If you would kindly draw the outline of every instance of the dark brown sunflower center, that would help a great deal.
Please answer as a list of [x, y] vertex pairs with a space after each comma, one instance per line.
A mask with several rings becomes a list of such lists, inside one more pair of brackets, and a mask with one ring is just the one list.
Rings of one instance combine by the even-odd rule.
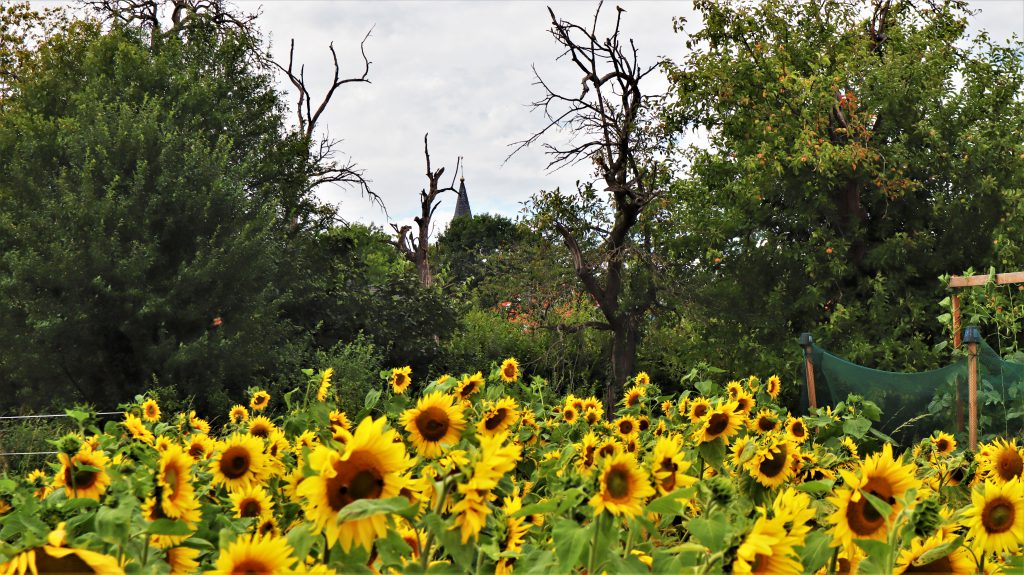
[[619, 433], [623, 435], [628, 435], [632, 433], [634, 428], [632, 421], [628, 420], [624, 420], [619, 423]]
[[336, 475], [326, 481], [326, 493], [329, 504], [336, 511], [359, 499], [378, 499], [383, 491], [384, 483], [383, 476], [370, 456], [356, 452], [346, 461], [338, 461], [334, 467]]
[[752, 399], [745, 397], [738, 399], [738, 406], [739, 410], [744, 411], [749, 411], [752, 406], [753, 408]]
[[[869, 536], [873, 534], [880, 528], [884, 526], [885, 519], [864, 496], [857, 501], [850, 503], [846, 514], [851, 531], [858, 535]], [[891, 505], [895, 503], [895, 499], [892, 495], [892, 487], [882, 478], [871, 478], [862, 490], [877, 497]]]
[[722, 413], [713, 413], [709, 419], [706, 431], [708, 435], [715, 436], [722, 434], [726, 429], [729, 423], [729, 415]]
[[999, 497], [987, 503], [982, 512], [982, 523], [987, 533], [992, 534], [996, 534], [1004, 532], [1008, 530], [1014, 525], [1016, 512], [1015, 508], [1012, 502], [1003, 497]]
[[610, 443], [601, 447], [599, 451], [599, 455], [605, 457], [614, 454], [615, 450], [615, 444]]
[[698, 404], [693, 407], [692, 415], [696, 418], [702, 418], [708, 412], [709, 406], [702, 404]]
[[606, 477], [606, 489], [613, 499], [621, 500], [628, 497], [630, 492], [630, 475], [628, 469], [617, 466], [611, 469]]
[[586, 418], [588, 423], [593, 424], [597, 422], [599, 417], [596, 411], [587, 411]]
[[573, 402], [571, 406], [576, 412], [580, 412], [583, 411], [584, 407], [582, 402]]
[[517, 371], [516, 365], [511, 364], [507, 364], [503, 369], [503, 374], [507, 379], [511, 379], [515, 378]]
[[764, 432], [768, 432], [774, 430], [776, 425], [776, 421], [772, 418], [768, 417], [760, 417], [757, 422], [757, 426], [760, 431]]
[[438, 442], [446, 436], [449, 428], [449, 419], [447, 413], [441, 408], [432, 406], [419, 413], [415, 420], [416, 427], [425, 440], [432, 442]]
[[960, 484], [963, 480], [965, 476], [965, 470], [962, 468], [956, 468], [950, 472], [950, 482], [955, 485]]
[[761, 462], [758, 467], [759, 472], [766, 477], [773, 478], [777, 477], [784, 469], [787, 458], [787, 450], [784, 446], [780, 451], [776, 453], [770, 452]]
[[262, 424], [257, 424], [250, 428], [249, 433], [254, 436], [262, 438], [268, 438], [270, 430], [269, 426]]
[[194, 458], [198, 458], [201, 456], [205, 455], [205, 451], [202, 445], [198, 443], [195, 443], [189, 446], [188, 454]]
[[571, 423], [576, 420], [577, 414], [574, 409], [570, 407], [563, 411], [563, 416], [566, 421]]
[[79, 574], [92, 574], [98, 572], [75, 554], [70, 554], [60, 558], [53, 557], [48, 554], [42, 549], [37, 549], [35, 555], [35, 566], [40, 574], [66, 574], [70, 573]]
[[147, 406], [146, 411], [145, 413], [148, 418], [152, 419], [156, 417], [157, 415], [157, 411], [155, 406]]
[[488, 416], [485, 421], [485, 428], [490, 431], [492, 431], [500, 427], [508, 416], [508, 409], [503, 407], [494, 411], [494, 413]]
[[71, 468], [65, 469], [65, 483], [73, 488], [77, 490], [84, 489], [88, 489], [96, 483], [99, 477], [99, 473], [91, 471], [80, 469], [76, 466], [80, 464], [88, 465], [92, 462], [76, 462], [74, 465], [75, 470], [72, 474]]
[[594, 461], [595, 449], [596, 446], [587, 445], [584, 451], [584, 455], [583, 462], [585, 467], [589, 467], [593, 465]]
[[223, 475], [230, 479], [237, 479], [249, 471], [251, 461], [250, 455], [247, 449], [241, 446], [234, 446], [227, 449], [223, 454], [220, 463], [220, 470]]
[[460, 397], [464, 399], [469, 397], [475, 392], [477, 388], [477, 384], [474, 382], [468, 382], [460, 391]]
[[240, 509], [241, 516], [246, 518], [257, 517], [261, 511], [261, 506], [259, 502], [253, 499], [246, 499], [241, 502]]
[[999, 455], [997, 465], [997, 474], [1005, 481], [1009, 481], [1016, 477], [1020, 477], [1024, 471], [1024, 460], [1016, 450], [1008, 449], [1004, 449]]
[[639, 420], [638, 428], [639, 427], [640, 432], [646, 431], [650, 426], [650, 422], [647, 418], [643, 418]]
[[400, 388], [405, 386], [407, 380], [405, 375], [403, 374], [397, 374], [395, 378], [395, 386]]
[[936, 446], [937, 450], [941, 453], [944, 453], [950, 450], [949, 449], [950, 445], [947, 439], [943, 438], [937, 441]]
[[633, 393], [631, 394], [630, 394], [627, 400], [627, 406], [632, 406], [636, 405], [639, 401], [640, 397], [638, 393]]

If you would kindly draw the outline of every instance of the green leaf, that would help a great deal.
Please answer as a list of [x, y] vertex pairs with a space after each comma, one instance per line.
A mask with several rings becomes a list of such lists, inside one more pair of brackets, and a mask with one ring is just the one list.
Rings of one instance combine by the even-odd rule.
[[554, 499], [550, 499], [522, 507], [521, 509], [512, 515], [512, 517], [524, 517], [528, 515], [549, 513], [558, 511], [559, 501]]
[[725, 540], [728, 530], [728, 526], [722, 518], [711, 519], [702, 517], [698, 517], [690, 520], [687, 524], [687, 529], [693, 537], [695, 539], [714, 553], [722, 550], [727, 543]]
[[472, 539], [462, 544], [460, 531], [455, 529], [448, 529], [443, 519], [433, 512], [426, 516], [424, 523], [430, 531], [441, 544], [444, 549], [452, 558], [458, 571], [472, 572], [474, 568], [475, 551]]
[[183, 521], [168, 519], [164, 518], [151, 522], [146, 529], [146, 533], [153, 535], [186, 536], [192, 533], [192, 529]]
[[929, 550], [913, 561], [913, 566], [923, 566], [938, 560], [950, 554], [957, 548], [961, 546], [963, 542], [963, 536], [961, 535], [936, 547]]
[[725, 451], [725, 444], [721, 438], [718, 438], [713, 441], [708, 443], [703, 443], [699, 446], [698, 451], [707, 464], [717, 468], [721, 467], [724, 459]]
[[813, 494], [819, 494], [830, 493], [835, 483], [835, 480], [817, 480], [815, 481], [811, 481], [797, 485], [795, 490]]
[[[301, 523], [294, 528], [289, 530], [286, 536], [288, 542], [294, 550], [294, 556], [299, 557], [307, 557], [314, 544], [318, 541], [318, 537], [312, 532], [311, 524], [307, 523]], [[224, 532], [222, 529], [221, 534], [221, 542], [220, 546], [222, 549], [226, 548], [224, 544]]]
[[553, 524], [552, 532], [555, 543], [555, 552], [561, 572], [568, 572], [573, 570], [579, 562], [582, 555], [587, 549], [593, 538], [592, 529], [596, 521], [587, 527], [582, 527], [575, 521], [559, 518]]
[[870, 421], [862, 417], [854, 417], [847, 420], [843, 423], [843, 432], [857, 439], [863, 439], [871, 425]]
[[130, 511], [123, 507], [119, 508], [101, 507], [96, 513], [95, 520], [96, 532], [103, 541], [116, 545], [123, 544], [128, 540], [131, 517]]
[[829, 561], [833, 553], [831, 545], [831, 538], [824, 531], [812, 531], [806, 536], [803, 546], [798, 548], [799, 555], [805, 572], [812, 573], [817, 571]]
[[854, 543], [863, 549], [869, 557], [885, 557], [889, 550], [889, 546], [887, 542], [880, 541], [872, 539], [854, 539]]
[[695, 387], [702, 396], [709, 397], [714, 395], [717, 387], [713, 382], [704, 380], [705, 381], [698, 381], [695, 385]]
[[680, 500], [685, 499], [693, 496], [695, 489], [692, 487], [678, 489], [669, 494], [660, 497], [653, 500], [647, 505], [645, 511], [653, 513], [657, 513], [665, 515], [682, 515], [684, 508], [684, 503]]
[[383, 514], [396, 514], [411, 519], [415, 516], [418, 506], [404, 497], [395, 497], [386, 499], [360, 499], [349, 504], [339, 511], [336, 517], [336, 523], [340, 524], [345, 522]]

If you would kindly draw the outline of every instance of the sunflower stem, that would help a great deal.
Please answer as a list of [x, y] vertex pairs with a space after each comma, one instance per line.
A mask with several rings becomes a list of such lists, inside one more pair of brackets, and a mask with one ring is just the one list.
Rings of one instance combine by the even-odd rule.
[[596, 561], [599, 544], [598, 540], [600, 536], [601, 528], [605, 513], [601, 512], [596, 518], [594, 522], [594, 535], [587, 565], [587, 573], [591, 574], [595, 573]]
[[[427, 535], [426, 543], [424, 547], [421, 551], [421, 566], [424, 572], [428, 569], [433, 543], [434, 533], [430, 530]], [[443, 483], [441, 491], [434, 509], [435, 513], [440, 516], [451, 484], [450, 480], [446, 478]]]
[[142, 533], [143, 539], [142, 562], [142, 566], [145, 567], [148, 561], [149, 543], [149, 535], [145, 533]]
[[633, 545], [634, 533], [634, 529], [636, 526], [631, 524], [629, 527], [623, 558], [628, 558], [632, 550]]
[[836, 573], [837, 565], [838, 563], [839, 547], [836, 547], [832, 555], [828, 571], [828, 575], [832, 575]]

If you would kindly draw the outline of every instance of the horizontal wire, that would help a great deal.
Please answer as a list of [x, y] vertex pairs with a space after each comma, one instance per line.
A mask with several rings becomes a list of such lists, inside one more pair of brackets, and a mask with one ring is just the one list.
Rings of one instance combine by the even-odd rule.
[[55, 451], [51, 452], [20, 452], [0, 453], [0, 456], [25, 455], [48, 455], [57, 454], [58, 452]]

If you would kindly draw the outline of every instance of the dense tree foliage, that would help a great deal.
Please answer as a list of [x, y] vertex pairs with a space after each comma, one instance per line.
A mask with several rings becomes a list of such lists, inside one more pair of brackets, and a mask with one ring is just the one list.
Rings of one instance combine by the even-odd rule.
[[670, 69], [678, 100], [670, 111], [682, 129], [694, 126], [705, 129], [711, 144], [690, 151], [691, 176], [676, 183], [672, 208], [681, 233], [672, 248], [687, 265], [680, 269], [680, 300], [689, 302], [689, 328], [713, 361], [731, 369], [781, 368], [780, 358], [793, 357], [793, 339], [799, 331], [810, 331], [853, 359], [892, 369], [927, 367], [934, 357], [928, 350], [940, 333], [936, 303], [943, 297], [938, 275], [994, 264], [993, 240], [1005, 215], [1021, 212], [1013, 194], [1024, 182], [1022, 83], [1024, 79], [1019, 46], [996, 46], [983, 35], [967, 37], [967, 12], [956, 2], [930, 4], [876, 0], [870, 4], [771, 0], [753, 5], [703, 0], [696, 3], [704, 25], [686, 41], [693, 52]]

